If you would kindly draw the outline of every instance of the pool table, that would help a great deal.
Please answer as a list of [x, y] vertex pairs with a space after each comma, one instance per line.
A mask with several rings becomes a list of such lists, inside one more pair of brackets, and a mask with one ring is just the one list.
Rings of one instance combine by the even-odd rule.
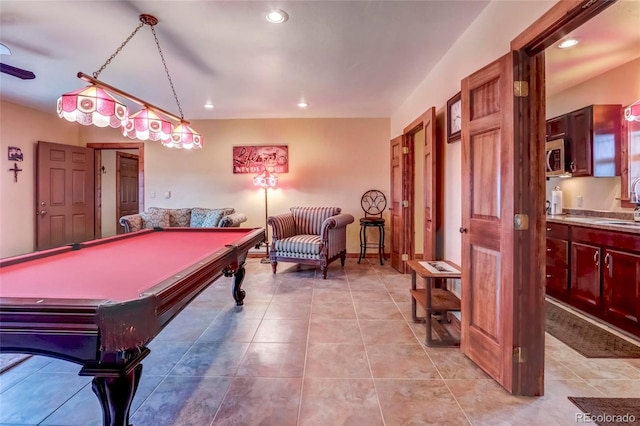
[[142, 360], [151, 352], [146, 345], [195, 297], [221, 275], [234, 276], [232, 294], [237, 305], [242, 305], [246, 293], [241, 287], [245, 272], [244, 266], [249, 249], [265, 240], [264, 228], [156, 228], [72, 245], [0, 260], [0, 352], [26, 353], [49, 356], [81, 364], [80, 375], [93, 376], [92, 387], [102, 406], [104, 425], [116, 426], [129, 425], [129, 409], [142, 373]]

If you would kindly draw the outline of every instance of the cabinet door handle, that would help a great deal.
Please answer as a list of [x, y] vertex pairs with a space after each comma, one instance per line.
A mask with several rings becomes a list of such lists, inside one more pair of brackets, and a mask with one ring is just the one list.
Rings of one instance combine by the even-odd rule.
[[570, 164], [570, 170], [572, 173], [575, 172], [576, 168], [575, 163], [572, 161]]
[[549, 227], [546, 228], [547, 231], [551, 231], [551, 228]]
[[546, 250], [547, 252], [551, 252], [553, 250], [551, 248], [547, 248]]
[[554, 275], [549, 274], [546, 274], [546, 278], [550, 278]]
[[605, 256], [604, 262], [606, 267], [609, 272], [609, 277], [612, 278], [613, 276], [613, 258], [610, 253], [607, 253]]
[[599, 252], [600, 251], [596, 250], [593, 257], [594, 262], [596, 266], [599, 266]]

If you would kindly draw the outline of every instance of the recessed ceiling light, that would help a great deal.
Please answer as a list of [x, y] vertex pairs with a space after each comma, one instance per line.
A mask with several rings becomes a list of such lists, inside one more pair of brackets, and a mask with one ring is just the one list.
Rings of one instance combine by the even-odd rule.
[[214, 105], [210, 103], [206, 103], [204, 106], [204, 108], [209, 109], [213, 109], [214, 107]]
[[0, 54], [5, 55], [11, 55], [11, 52], [9, 48], [5, 45], [1, 43], [0, 44]]
[[571, 38], [564, 40], [557, 46], [562, 49], [563, 49], [572, 47], [578, 44], [578, 40]]
[[307, 102], [303, 101], [302, 101], [297, 104], [297, 106], [300, 108], [306, 108], [310, 105]]
[[267, 21], [271, 23], [282, 23], [287, 21], [289, 17], [287, 13], [282, 10], [278, 9], [274, 9], [269, 12], [266, 16]]

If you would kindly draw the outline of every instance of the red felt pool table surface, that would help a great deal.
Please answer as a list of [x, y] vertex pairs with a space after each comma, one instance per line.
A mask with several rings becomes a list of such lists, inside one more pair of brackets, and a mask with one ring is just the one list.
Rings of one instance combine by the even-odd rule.
[[23, 298], [104, 299], [119, 301], [135, 299], [151, 287], [205, 258], [232, 244], [254, 230], [240, 228], [231, 230], [227, 228], [224, 232], [197, 232], [175, 229], [165, 232], [153, 232], [122, 239], [62, 253], [4, 267], [0, 270], [0, 296]]

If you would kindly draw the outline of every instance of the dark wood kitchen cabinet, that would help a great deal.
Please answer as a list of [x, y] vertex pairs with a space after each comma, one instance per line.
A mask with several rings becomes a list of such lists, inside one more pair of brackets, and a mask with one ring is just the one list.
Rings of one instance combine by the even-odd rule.
[[576, 226], [570, 226], [571, 263], [571, 279], [569, 303], [597, 316], [614, 325], [640, 336], [640, 259], [640, 235], [637, 234]]
[[567, 300], [569, 293], [569, 227], [565, 225], [553, 223], [547, 223], [546, 229], [547, 233], [546, 244], [546, 293], [561, 300]]
[[569, 171], [574, 177], [585, 176], [607, 177], [620, 176], [621, 172], [621, 145], [622, 105], [591, 105], [546, 121], [547, 141], [562, 136], [565, 140], [565, 156], [567, 160]]
[[571, 282], [569, 291], [571, 300], [575, 305], [593, 313], [599, 310], [601, 306], [600, 263], [601, 254], [600, 247], [579, 242], [571, 241]]
[[612, 249], [604, 249], [604, 256], [603, 283], [603, 306], [605, 315], [614, 318], [616, 322], [631, 322], [639, 325], [640, 309], [640, 254], [634, 254]]
[[553, 118], [546, 121], [546, 137], [548, 141], [560, 138], [565, 138], [568, 134], [568, 115], [563, 115], [558, 117]]

